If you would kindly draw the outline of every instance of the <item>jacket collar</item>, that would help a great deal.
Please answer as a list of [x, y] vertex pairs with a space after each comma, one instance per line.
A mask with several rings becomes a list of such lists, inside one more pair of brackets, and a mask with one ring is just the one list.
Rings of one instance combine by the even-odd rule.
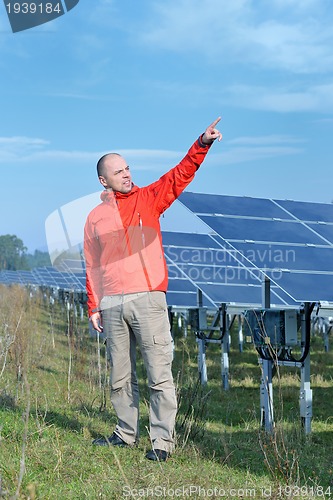
[[130, 192], [128, 193], [121, 193], [117, 191], [113, 191], [112, 189], [105, 190], [101, 193], [100, 197], [103, 202], [110, 202], [115, 199], [124, 199], [128, 198], [138, 191], [138, 186], [137, 186], [132, 183], [132, 188]]

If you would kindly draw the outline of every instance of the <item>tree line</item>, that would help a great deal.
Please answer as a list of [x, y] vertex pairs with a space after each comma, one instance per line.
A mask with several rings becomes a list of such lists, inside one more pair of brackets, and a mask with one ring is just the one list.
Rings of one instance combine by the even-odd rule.
[[33, 254], [27, 252], [27, 248], [24, 244], [22, 240], [15, 235], [5, 234], [7, 235], [0, 235], [0, 270], [29, 270], [36, 267], [49, 266], [51, 264], [48, 252], [43, 252], [36, 249]]

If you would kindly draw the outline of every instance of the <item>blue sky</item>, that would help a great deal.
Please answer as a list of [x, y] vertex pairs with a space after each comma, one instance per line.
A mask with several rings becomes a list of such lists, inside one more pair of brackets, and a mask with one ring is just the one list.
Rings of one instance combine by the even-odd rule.
[[176, 164], [201, 132], [220, 114], [223, 142], [215, 144], [189, 189], [198, 192], [331, 203], [333, 196], [332, 169], [333, 115], [333, 4], [331, 0], [166, 0], [80, 0], [79, 4], [65, 15], [40, 27], [12, 34], [4, 5], [0, 5], [0, 78], [1, 100], [0, 140], [0, 201], [1, 207], [0, 234], [17, 234], [31, 251], [46, 248], [44, 223], [49, 214], [61, 206], [100, 189], [95, 170], [96, 161], [104, 152], [117, 151], [124, 155], [130, 165], [135, 183], [146, 186]]

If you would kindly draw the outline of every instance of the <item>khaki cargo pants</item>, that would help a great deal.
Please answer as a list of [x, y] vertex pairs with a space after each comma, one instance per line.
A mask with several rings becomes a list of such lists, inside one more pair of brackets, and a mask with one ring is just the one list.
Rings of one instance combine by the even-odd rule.
[[104, 334], [107, 340], [107, 348], [111, 366], [111, 400], [119, 421], [114, 432], [129, 444], [133, 444], [139, 439], [139, 392], [136, 371], [136, 344], [139, 344], [147, 374], [150, 393], [150, 437], [153, 448], [172, 452], [174, 448], [174, 429], [177, 406], [175, 390], [171, 369], [173, 350], [165, 293], [157, 291], [103, 297], [101, 304]]

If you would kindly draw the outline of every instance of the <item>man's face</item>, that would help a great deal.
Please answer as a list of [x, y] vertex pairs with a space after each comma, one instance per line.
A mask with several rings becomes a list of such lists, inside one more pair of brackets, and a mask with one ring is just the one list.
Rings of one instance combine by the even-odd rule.
[[98, 176], [101, 183], [106, 189], [110, 188], [115, 191], [125, 194], [130, 192], [132, 188], [132, 183], [131, 174], [129, 170], [129, 167], [123, 157], [117, 155], [111, 154], [106, 158], [104, 168], [104, 175]]

